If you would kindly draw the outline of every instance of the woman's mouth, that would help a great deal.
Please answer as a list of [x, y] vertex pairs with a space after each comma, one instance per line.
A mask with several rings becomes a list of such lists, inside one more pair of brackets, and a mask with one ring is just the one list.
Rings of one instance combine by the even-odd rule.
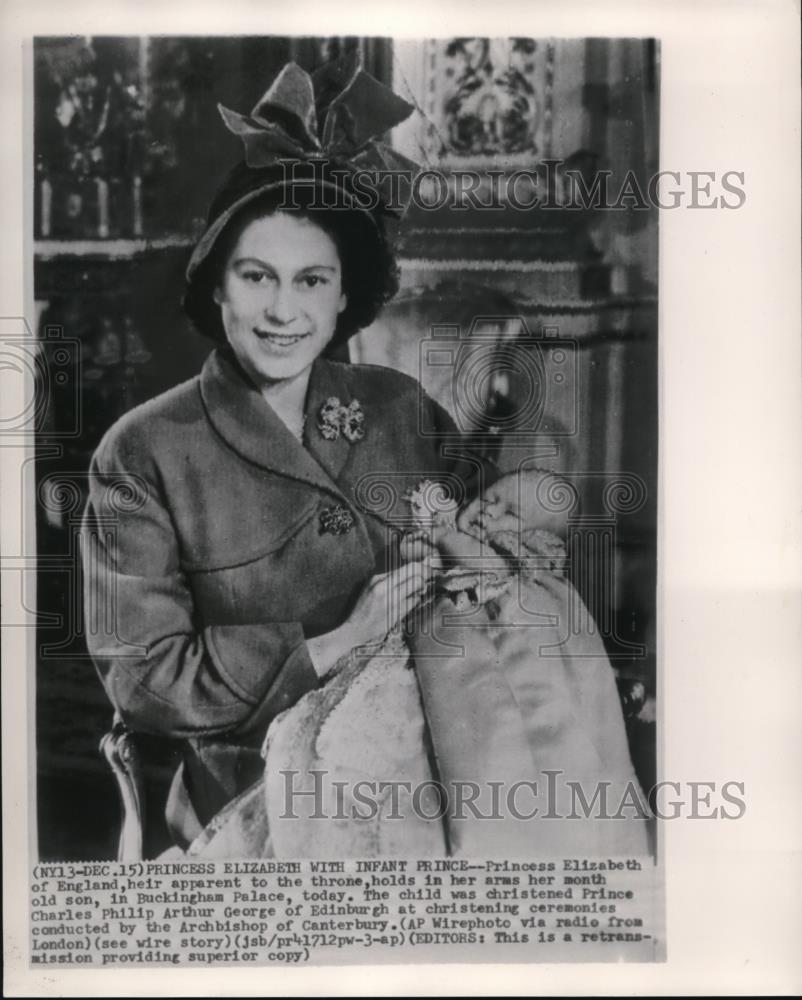
[[271, 346], [279, 348], [291, 348], [311, 335], [307, 332], [294, 334], [288, 334], [262, 330], [254, 327], [254, 332], [259, 340]]

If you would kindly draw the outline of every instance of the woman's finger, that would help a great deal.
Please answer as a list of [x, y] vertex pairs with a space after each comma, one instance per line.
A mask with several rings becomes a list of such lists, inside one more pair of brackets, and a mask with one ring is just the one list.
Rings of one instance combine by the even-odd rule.
[[409, 587], [419, 587], [425, 584], [431, 576], [432, 572], [432, 564], [431, 560], [423, 560], [407, 564], [396, 572], [396, 578], [393, 582], [396, 590], [403, 590]]
[[402, 599], [398, 617], [399, 620], [404, 619], [423, 603], [426, 596], [426, 589], [409, 593]]
[[379, 591], [383, 589], [391, 590], [403, 585], [405, 581], [414, 575], [422, 564], [420, 561], [406, 563], [397, 569], [374, 575], [371, 579], [368, 586], [375, 591]]

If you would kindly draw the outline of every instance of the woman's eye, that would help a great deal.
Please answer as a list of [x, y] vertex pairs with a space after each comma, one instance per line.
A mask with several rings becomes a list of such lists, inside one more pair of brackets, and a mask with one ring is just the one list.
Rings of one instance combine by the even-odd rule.
[[321, 284], [326, 284], [326, 279], [317, 275], [306, 275], [301, 280], [308, 288], [313, 288]]
[[242, 272], [243, 279], [248, 282], [257, 284], [262, 282], [266, 277], [265, 272], [253, 271]]

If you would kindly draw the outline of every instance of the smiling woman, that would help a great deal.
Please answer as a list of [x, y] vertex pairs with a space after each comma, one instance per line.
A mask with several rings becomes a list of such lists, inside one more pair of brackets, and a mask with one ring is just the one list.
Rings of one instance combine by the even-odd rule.
[[[337, 261], [327, 257], [329, 265], [338, 268], [345, 301], [338, 313], [331, 343], [338, 345], [372, 323], [380, 309], [398, 291], [398, 269], [386, 232], [384, 213], [326, 207], [319, 189], [338, 184], [340, 197], [348, 197], [348, 178], [337, 174], [328, 162], [320, 164], [296, 163], [289, 181], [286, 167], [273, 165], [255, 170], [243, 162], [234, 168], [211, 205], [208, 230], [216, 229], [215, 241], [207, 243], [201, 240], [190, 262], [184, 308], [199, 330], [222, 344], [227, 338], [219, 305], [219, 292], [228, 266], [238, 258], [247, 257], [237, 247], [250, 225], [280, 214], [285, 225], [309, 223], [322, 234], [314, 237], [308, 229], [304, 242], [309, 253], [329, 255], [333, 243]], [[285, 231], [284, 238], [272, 238], [279, 257], [271, 262], [253, 258], [254, 268], [244, 268], [250, 280], [260, 283], [278, 277], [277, 264], [286, 269], [288, 242], [295, 239]], [[313, 269], [309, 275], [296, 274], [307, 286], [318, 286], [313, 276], [327, 277], [326, 273]], [[252, 233], [250, 241], [258, 241], [260, 237]], [[320, 246], [321, 235], [329, 239]], [[311, 258], [311, 264], [322, 263]]]
[[234, 170], [212, 207], [210, 225], [230, 211], [229, 200], [242, 201], [242, 183], [256, 184], [256, 196], [231, 216], [205, 257], [193, 257], [185, 308], [199, 329], [230, 347], [239, 363], [292, 433], [300, 439], [303, 433], [305, 396], [311, 363], [332, 344], [342, 342], [373, 320], [380, 308], [397, 290], [397, 268], [380, 218], [358, 210], [345, 211], [319, 207], [317, 185], [306, 186], [313, 176], [295, 173], [292, 187], [284, 183], [284, 170], [253, 171], [242, 164]]
[[240, 365], [297, 438], [302, 438], [305, 398], [311, 364], [333, 338], [338, 317], [348, 302], [342, 287], [342, 275], [337, 247], [329, 235], [312, 221], [281, 213], [255, 219], [243, 230], [226, 263], [220, 282], [214, 289], [214, 300], [220, 307], [225, 334]]
[[333, 337], [338, 316], [345, 308], [348, 299], [342, 289], [341, 269], [337, 247], [328, 234], [311, 221], [280, 213], [251, 222], [240, 236], [229, 258], [220, 283], [215, 289], [214, 299], [221, 308], [222, 321], [230, 344], [243, 367], [260, 387], [302, 374]]
[[[246, 159], [232, 170], [212, 203], [207, 226], [188, 265], [185, 309], [198, 328], [218, 343], [199, 376], [129, 412], [109, 430], [94, 455], [83, 531], [88, 645], [115, 710], [131, 729], [184, 739], [183, 763], [172, 785], [166, 817], [177, 845], [187, 845], [222, 807], [260, 776], [263, 764], [259, 751], [271, 720], [319, 685], [337, 661], [355, 647], [380, 640], [418, 605], [432, 572], [429, 563], [402, 559], [393, 525], [397, 511], [365, 501], [362, 482], [379, 471], [401, 498], [424, 475], [449, 476], [458, 495], [466, 489], [439, 448], [439, 434], [455, 431], [451, 422], [411, 378], [385, 368], [327, 361], [325, 351], [367, 325], [397, 288], [396, 266], [385, 235], [385, 207], [349, 208], [349, 151], [337, 132], [337, 155], [327, 159], [317, 137], [315, 114], [321, 114], [330, 133], [353, 87], [372, 93], [370, 134], [382, 133], [412, 110], [351, 62], [325, 67], [314, 82], [294, 64], [287, 65], [258, 106], [259, 149], [246, 141]], [[311, 148], [299, 150], [290, 180], [277, 157], [301, 139]], [[320, 187], [338, 189], [344, 209], [318, 207]], [[135, 498], [121, 510], [113, 492], [121, 480], [130, 486]], [[110, 505], [118, 518], [113, 535], [103, 531]], [[331, 107], [314, 103], [315, 91], [328, 95]], [[419, 426], [434, 427], [437, 435], [419, 436]]]
[[[295, 65], [287, 66], [249, 118], [224, 112], [225, 123], [245, 139], [246, 159], [225, 179], [188, 266], [185, 308], [198, 327], [218, 342], [199, 376], [131, 411], [108, 431], [93, 457], [83, 530], [88, 646], [117, 714], [131, 729], [182, 739], [185, 752], [168, 800], [168, 822], [177, 846], [195, 853], [211, 849], [240, 859], [252, 851], [292, 856], [436, 855], [449, 852], [526, 854], [535, 844], [634, 854], [645, 848], [642, 823], [535, 828], [509, 809], [502, 826], [438, 823], [413, 808], [404, 824], [324, 825], [283, 817], [275, 782], [283, 774], [375, 777], [425, 787], [435, 775], [459, 789], [536, 786], [542, 775], [563, 773], [588, 791], [601, 781], [623, 786], [634, 780], [612, 669], [564, 571], [563, 521], [548, 504], [556, 485], [544, 472], [495, 478], [460, 437], [453, 422], [413, 378], [385, 367], [333, 362], [326, 351], [369, 324], [397, 287], [396, 269], [384, 231], [389, 205], [362, 208], [351, 192], [352, 167], [370, 157], [392, 172], [393, 158], [373, 141], [413, 110], [348, 62], [326, 67], [312, 80]], [[317, 197], [335, 189], [340, 208]]]

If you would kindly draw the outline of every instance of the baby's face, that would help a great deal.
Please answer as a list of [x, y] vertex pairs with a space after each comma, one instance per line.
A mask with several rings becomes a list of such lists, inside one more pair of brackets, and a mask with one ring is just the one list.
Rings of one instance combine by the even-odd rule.
[[506, 475], [489, 487], [460, 513], [457, 522], [460, 530], [484, 539], [488, 533], [541, 529], [549, 531], [561, 536], [565, 534], [568, 511], [562, 508], [575, 492], [568, 483], [552, 472], [532, 469]]
[[441, 497], [427, 480], [408, 496], [417, 528], [402, 537], [399, 553], [405, 562], [427, 559], [433, 562], [439, 588], [457, 587], [462, 576], [473, 574], [477, 581], [504, 582], [511, 571], [506, 558], [520, 552], [524, 533], [551, 536], [560, 545], [565, 533], [567, 512], [554, 509], [565, 491], [573, 488], [549, 470], [525, 470], [505, 475], [459, 512], [443, 503]]

